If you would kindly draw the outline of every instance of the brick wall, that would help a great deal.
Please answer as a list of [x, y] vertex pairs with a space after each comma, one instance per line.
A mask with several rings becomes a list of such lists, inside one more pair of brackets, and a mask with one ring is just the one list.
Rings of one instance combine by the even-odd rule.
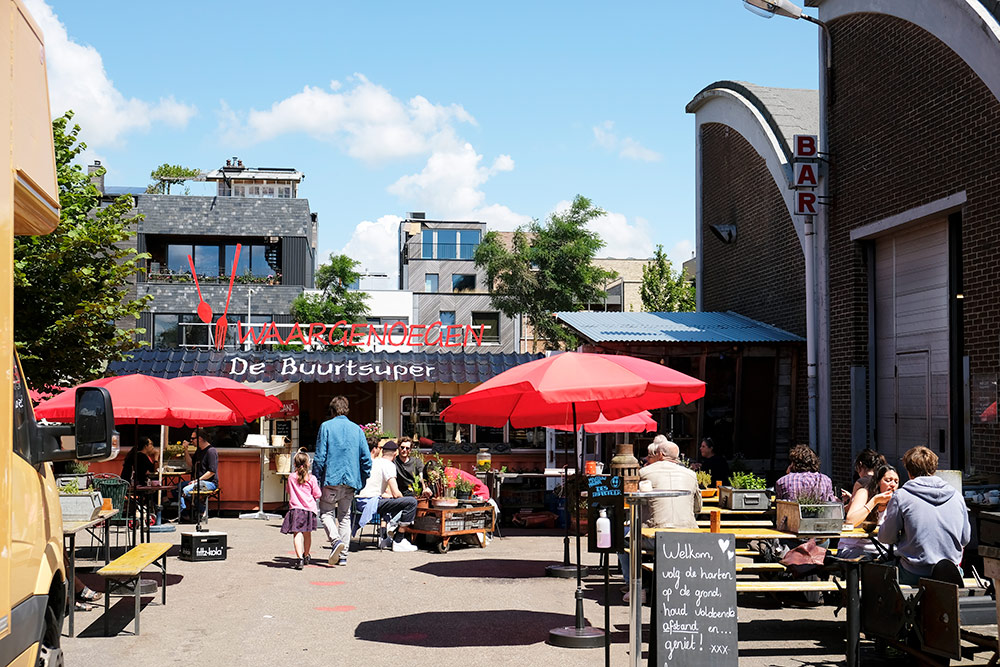
[[[964, 343], [973, 373], [997, 373], [1000, 293], [997, 288], [1000, 225], [996, 224], [996, 212], [1000, 207], [1000, 155], [997, 148], [1000, 129], [1000, 104], [964, 62], [944, 44], [918, 27], [898, 19], [876, 14], [855, 14], [831, 22], [835, 90], [829, 117], [829, 149], [832, 154], [829, 254], [833, 444], [837, 477], [846, 478], [850, 465], [850, 366], [867, 364], [867, 279], [864, 253], [860, 245], [849, 241], [850, 230], [962, 191], [968, 194], [962, 217], [964, 304]], [[977, 470], [1000, 472], [1000, 428], [972, 423], [972, 462]], [[952, 442], [953, 450], [963, 445]]]
[[[764, 160], [746, 139], [727, 125], [711, 123], [702, 126], [702, 283], [698, 287], [702, 294], [702, 310], [707, 311], [732, 311], [805, 337], [805, 292], [803, 252], [786, 206]], [[795, 393], [796, 431], [794, 437], [796, 442], [808, 442], [808, 416], [805, 345], [799, 352]], [[736, 224], [737, 241], [725, 244], [709, 229], [712, 224]]]

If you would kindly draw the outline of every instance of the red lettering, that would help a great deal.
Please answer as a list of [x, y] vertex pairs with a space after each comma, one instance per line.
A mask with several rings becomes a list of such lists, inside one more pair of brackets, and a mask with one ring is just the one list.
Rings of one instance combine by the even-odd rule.
[[818, 151], [817, 144], [817, 139], [816, 135], [793, 135], [794, 151], [794, 157], [815, 157]]
[[805, 191], [805, 192], [796, 192], [796, 202], [795, 213], [798, 215], [817, 215], [816, 207], [817, 197], [813, 192]]
[[238, 341], [241, 345], [246, 341], [247, 337], [251, 338], [255, 344], [259, 344], [263, 339], [265, 325], [261, 325], [261, 328], [259, 334], [255, 332], [252, 327], [248, 327], [247, 332], [243, 334], [242, 323], [243, 322], [237, 321], [237, 337]]
[[372, 344], [372, 338], [377, 343], [385, 345], [388, 332], [389, 325], [383, 325], [381, 336], [378, 333], [378, 327], [373, 325], [369, 325], [369, 334], [367, 342], [368, 346]]
[[[425, 344], [424, 342], [420, 342], [424, 339], [424, 331], [427, 327], [421, 324], [414, 324], [409, 326], [409, 334], [406, 340], [406, 344], [413, 346], [417, 346]], [[413, 342], [415, 337], [417, 338], [417, 342]]]
[[337, 321], [330, 330], [328, 336], [328, 341], [331, 346], [347, 344], [346, 343], [348, 333], [346, 330], [339, 340], [334, 341], [334, 335], [339, 331], [341, 327], [347, 324], [345, 320]]
[[[460, 325], [448, 325], [446, 331], [444, 345], [446, 347], [461, 347], [463, 343], [461, 342], [464, 327]], [[451, 339], [454, 337], [460, 340], [454, 344], [451, 344]]]
[[[311, 344], [314, 337], [318, 337], [322, 341], [324, 332], [326, 331], [326, 325], [322, 323], [312, 323], [309, 327], [309, 332], [307, 336], [307, 344]], [[319, 327], [319, 332], [314, 333], [316, 327]]]
[[371, 327], [367, 323], [363, 324], [356, 323], [351, 325], [349, 333], [346, 337], [347, 339], [346, 345], [351, 346], [362, 346], [367, 343], [359, 340], [354, 340], [359, 336], [364, 336], [367, 331], [370, 335]]
[[272, 321], [267, 325], [262, 334], [262, 339], [255, 342], [266, 343], [270, 338], [274, 338], [280, 344], [285, 344], [285, 341], [281, 337], [277, 329], [276, 323]]
[[286, 339], [284, 344], [291, 344], [294, 339], [298, 339], [304, 345], [309, 345], [309, 340], [304, 336], [302, 331], [298, 322], [295, 322], [290, 333]]
[[[400, 346], [406, 344], [407, 336], [407, 324], [401, 321], [397, 321], [390, 326], [387, 325], [386, 337], [389, 345]], [[402, 327], [402, 333], [403, 335], [401, 341], [397, 343], [392, 341], [392, 334], [397, 327]]]
[[[440, 345], [442, 340], [440, 327], [443, 323], [440, 321], [436, 321], [429, 326], [425, 335], [425, 344], [428, 345], [436, 346]], [[437, 339], [432, 343], [430, 339], [430, 334], [432, 330], [437, 333]]]
[[474, 341], [477, 346], [482, 346], [482, 342], [484, 327], [484, 325], [479, 325], [479, 333], [477, 337], [475, 327], [469, 326], [467, 328], [465, 342], [468, 343], [468, 336], [471, 332]]
[[815, 187], [819, 184], [815, 165], [811, 163], [796, 163], [795, 187]]

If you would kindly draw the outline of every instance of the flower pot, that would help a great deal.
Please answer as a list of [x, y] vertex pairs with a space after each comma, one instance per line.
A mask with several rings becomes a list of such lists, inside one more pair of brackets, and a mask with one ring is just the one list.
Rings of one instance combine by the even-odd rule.
[[844, 508], [842, 503], [836, 502], [810, 503], [800, 505], [797, 501], [780, 500], [776, 502], [776, 526], [778, 530], [794, 533], [798, 535], [834, 535], [840, 533], [844, 520]]
[[731, 487], [721, 486], [719, 492], [719, 507], [734, 510], [767, 510], [770, 505], [770, 499], [767, 490], [745, 489], [735, 489]]
[[429, 499], [426, 497], [419, 497], [417, 500], [417, 510], [424, 509], [429, 509]]
[[471, 495], [471, 491], [456, 491], [456, 498], [460, 500], [469, 499]]
[[103, 498], [99, 492], [91, 492], [75, 494], [60, 494], [60, 504], [62, 511], [63, 521], [89, 521], [97, 517], [102, 508]]
[[718, 489], [702, 489], [701, 494], [702, 498], [715, 498], [718, 494]]

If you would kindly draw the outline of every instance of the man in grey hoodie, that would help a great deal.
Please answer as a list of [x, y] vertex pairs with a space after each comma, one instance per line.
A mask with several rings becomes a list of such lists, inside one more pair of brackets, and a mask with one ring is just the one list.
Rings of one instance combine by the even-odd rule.
[[904, 453], [903, 462], [910, 479], [894, 493], [887, 506], [883, 523], [879, 529], [879, 540], [885, 544], [897, 544], [896, 553], [899, 557], [899, 580], [900, 584], [917, 585], [920, 577], [928, 576], [937, 562], [947, 559], [960, 566], [964, 547], [970, 540], [971, 530], [964, 498], [955, 489], [936, 476], [938, 456], [927, 447], [917, 446]]

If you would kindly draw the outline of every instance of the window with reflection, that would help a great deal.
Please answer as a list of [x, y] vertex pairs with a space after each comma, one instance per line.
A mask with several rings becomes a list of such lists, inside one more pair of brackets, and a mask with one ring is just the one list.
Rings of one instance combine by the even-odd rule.
[[511, 427], [509, 441], [512, 447], [517, 448], [534, 448], [545, 449], [545, 428], [515, 428]]
[[450, 230], [440, 229], [436, 230], [437, 238], [437, 257], [440, 259], [458, 259], [458, 230]]
[[459, 233], [460, 244], [459, 251], [459, 259], [472, 259], [480, 242], [480, 230], [461, 230]]
[[482, 326], [482, 338], [483, 342], [497, 343], [500, 339], [500, 328], [499, 313], [493, 312], [472, 312], [471, 316], [473, 328], [478, 331], [480, 326]]
[[439, 292], [439, 275], [436, 273], [425, 273], [425, 279], [424, 292]]
[[476, 288], [476, 274], [452, 274], [452, 291], [456, 293], [475, 292]]
[[166, 315], [162, 314], [154, 314], [153, 339], [153, 343], [154, 347], [172, 348], [177, 347], [179, 343], [178, 316], [175, 314]]
[[220, 275], [219, 259], [220, 249], [218, 245], [198, 245], [194, 247], [194, 256], [195, 270], [199, 276], [204, 276], [215, 277]]
[[400, 433], [415, 439], [420, 438], [427, 438], [435, 442], [455, 442], [457, 434], [465, 443], [469, 441], [468, 435], [471, 431], [470, 425], [446, 423], [440, 420], [440, 412], [450, 405], [450, 398], [440, 397], [433, 404], [430, 396], [402, 397], [400, 416]]
[[455, 311], [439, 311], [439, 315], [438, 319], [444, 326], [453, 325], [456, 323]]
[[190, 273], [190, 267], [188, 259], [188, 255], [193, 255], [193, 246], [188, 244], [171, 244], [167, 246], [167, 266], [170, 272], [175, 273]]
[[428, 229], [422, 230], [422, 236], [421, 241], [422, 245], [421, 256], [425, 259], [434, 259], [434, 230]]

